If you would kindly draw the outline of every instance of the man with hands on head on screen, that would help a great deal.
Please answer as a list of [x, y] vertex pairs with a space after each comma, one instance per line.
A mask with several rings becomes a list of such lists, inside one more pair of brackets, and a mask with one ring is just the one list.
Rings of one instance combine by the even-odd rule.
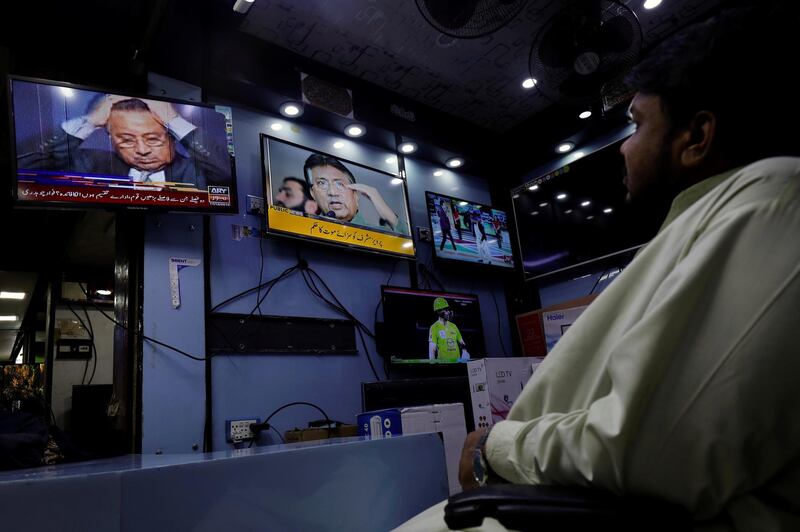
[[[484, 463], [501, 481], [523, 484], [587, 487], [624, 496], [651, 498], [681, 506], [692, 515], [694, 532], [800, 531], [800, 419], [790, 406], [800, 403], [800, 311], [800, 146], [796, 129], [800, 112], [792, 103], [800, 91], [800, 80], [785, 60], [786, 52], [800, 48], [800, 10], [796, 2], [725, 11], [705, 22], [692, 25], [663, 41], [628, 76], [626, 82], [635, 93], [628, 111], [634, 131], [620, 147], [627, 173], [625, 183], [630, 201], [654, 209], [665, 203], [669, 210], [658, 233], [570, 327], [528, 381], [505, 420], [466, 436], [459, 477], [465, 491], [486, 483]], [[441, 502], [400, 527], [400, 531], [446, 530]], [[502, 531], [499, 521], [486, 517], [483, 526]], [[759, 82], [742, 82], [741, 65], [748, 65], [748, 78]]]
[[[224, 146], [205, 146], [201, 141], [200, 129], [181, 117], [170, 102], [106, 94], [99, 97], [86, 115], [67, 120], [61, 124], [61, 131], [50, 137], [34, 152], [20, 157], [17, 166], [22, 169], [42, 169], [128, 176], [136, 183], [186, 183], [204, 191], [208, 184], [228, 184], [231, 178], [229, 158]], [[106, 133], [114, 152], [110, 152], [98, 143], [88, 142], [91, 138]]]
[[359, 211], [359, 202], [361, 197], [371, 202], [379, 216], [379, 227], [388, 229], [396, 233], [409, 234], [408, 227], [389, 206], [375, 187], [369, 185], [357, 183], [352, 172], [337, 159], [321, 154], [311, 154], [304, 163], [304, 174], [311, 189], [311, 195], [319, 207], [319, 215], [337, 219], [342, 222], [365, 226], [376, 226], [366, 220]]

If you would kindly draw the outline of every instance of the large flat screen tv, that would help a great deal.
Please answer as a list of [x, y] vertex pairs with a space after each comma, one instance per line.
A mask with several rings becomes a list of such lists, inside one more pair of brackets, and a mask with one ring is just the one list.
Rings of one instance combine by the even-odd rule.
[[426, 191], [426, 202], [436, 258], [450, 260], [514, 269], [514, 260], [507, 224], [506, 212], [485, 205]]
[[156, 208], [160, 210], [228, 213], [237, 211], [237, 202], [231, 115], [230, 109], [155, 97], [116, 93], [59, 82], [37, 80], [11, 76], [9, 80], [14, 171], [13, 194], [18, 204], [30, 206]]
[[478, 295], [447, 292], [440, 292], [389, 286], [382, 286], [382, 301], [384, 317], [381, 342], [391, 362], [395, 364], [450, 364], [486, 357], [485, 344]]
[[658, 212], [646, 212], [626, 200], [627, 190], [623, 183], [625, 173], [624, 162], [619, 150], [625, 139], [620, 139], [547, 173], [539, 176], [512, 190], [512, 199], [523, 270], [528, 278], [548, 276], [558, 273], [566, 275], [583, 268], [590, 268], [603, 262], [631, 258], [637, 249], [653, 237], [662, 218]]
[[410, 228], [405, 180], [394, 175], [325, 153], [262, 134], [262, 151], [267, 209], [267, 230], [271, 233], [375, 252], [410, 258], [416, 255]]

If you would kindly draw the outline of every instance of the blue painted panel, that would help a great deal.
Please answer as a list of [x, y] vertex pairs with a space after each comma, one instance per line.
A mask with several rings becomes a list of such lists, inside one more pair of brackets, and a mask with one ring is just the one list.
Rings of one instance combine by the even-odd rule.
[[236, 530], [329, 530], [370, 531], [391, 529], [435, 503], [448, 497], [443, 446], [437, 434], [425, 434], [385, 440], [363, 441], [290, 449], [265, 453], [262, 448], [243, 451], [238, 457], [210, 460], [205, 462], [135, 471], [123, 476], [123, 496], [122, 531], [190, 530], [199, 531]]
[[[143, 330], [146, 335], [202, 358], [205, 353], [203, 253], [203, 236], [202, 217], [198, 215], [165, 214], [147, 216], [145, 229]], [[142, 451], [149, 454], [158, 450], [165, 452], [190, 452], [194, 443], [202, 449], [204, 421], [204, 363], [193, 360], [150, 342], [145, 342], [143, 348], [142, 373]], [[173, 309], [170, 294], [169, 260], [172, 256], [201, 260], [200, 266], [183, 268], [179, 273], [181, 302], [180, 308]]]
[[[50, 531], [81, 532], [91, 530], [118, 531], [121, 508], [121, 478], [118, 472], [95, 476], [80, 476], [79, 485], [74, 478], [48, 478], [46, 473], [33, 473], [33, 469], [25, 473], [16, 475], [17, 481], [0, 475], [0, 497], [2, 512], [2, 530], [13, 531]], [[20, 475], [28, 478], [19, 479]]]

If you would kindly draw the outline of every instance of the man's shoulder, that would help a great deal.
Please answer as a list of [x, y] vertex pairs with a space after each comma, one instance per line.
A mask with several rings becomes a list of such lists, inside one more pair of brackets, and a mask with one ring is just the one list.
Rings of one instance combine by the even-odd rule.
[[733, 205], [756, 204], [774, 201], [785, 194], [798, 195], [798, 186], [786, 187], [790, 185], [795, 185], [800, 177], [800, 157], [771, 157], [753, 162], [739, 169], [718, 188], [718, 196], [728, 201]]

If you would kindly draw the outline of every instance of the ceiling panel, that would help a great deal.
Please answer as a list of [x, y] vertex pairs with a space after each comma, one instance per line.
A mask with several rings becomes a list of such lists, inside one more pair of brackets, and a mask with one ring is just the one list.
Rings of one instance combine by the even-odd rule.
[[[285, 49], [380, 86], [424, 104], [500, 133], [530, 118], [552, 103], [534, 91], [521, 89], [521, 81], [528, 76], [528, 56], [536, 33], [565, 2], [531, 1], [515, 19], [495, 33], [476, 39], [454, 39], [438, 32], [424, 20], [413, 1], [381, 0], [257, 0], [240, 25], [240, 30]], [[643, 0], [623, 2], [639, 15], [646, 47], [722, 4], [721, 0], [669, 0], [651, 12], [643, 9]]]

